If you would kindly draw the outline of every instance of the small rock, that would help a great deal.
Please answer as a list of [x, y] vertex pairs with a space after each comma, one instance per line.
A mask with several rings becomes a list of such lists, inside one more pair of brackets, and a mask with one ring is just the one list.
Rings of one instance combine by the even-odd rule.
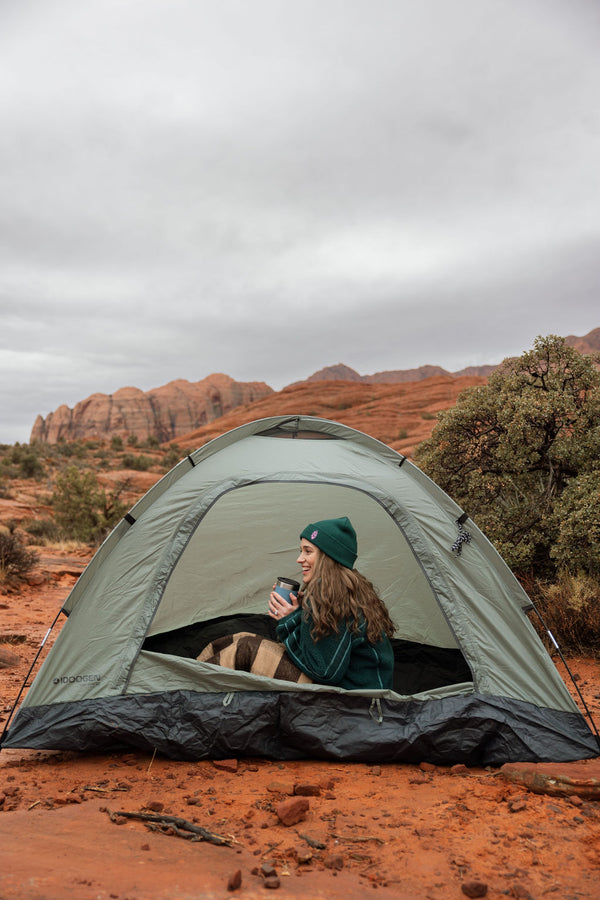
[[375, 765], [370, 768], [370, 772], [372, 775], [379, 776], [381, 775], [381, 766], [377, 765]]
[[265, 888], [270, 889], [278, 889], [280, 886], [280, 879], [276, 876], [271, 876], [273, 877], [266, 878], [263, 883]]
[[226, 771], [231, 772], [237, 772], [238, 768], [238, 759], [224, 759], [222, 760], [213, 760], [212, 763], [215, 768]]
[[424, 775], [417, 775], [419, 774], [413, 776], [408, 779], [409, 784], [414, 784], [418, 785], [429, 784], [429, 778]]
[[276, 870], [271, 864], [265, 863], [260, 868], [260, 872], [264, 878], [275, 877], [277, 874]]
[[523, 800], [516, 800], [518, 801], [513, 801], [508, 804], [510, 812], [513, 813], [519, 812], [527, 809], [527, 803]]
[[303, 797], [295, 797], [289, 800], [283, 801], [277, 806], [275, 811], [281, 823], [288, 827], [296, 824], [304, 819], [309, 808], [309, 802], [307, 798]]
[[26, 579], [28, 586], [33, 587], [38, 587], [46, 582], [46, 576], [40, 573], [33, 573], [35, 574], [28, 575]]
[[426, 762], [422, 762], [419, 764], [419, 768], [423, 771], [428, 772], [432, 772], [436, 770], [436, 766], [433, 764]]
[[534, 900], [534, 899], [530, 892], [521, 884], [517, 883], [512, 886], [510, 893], [512, 897], [517, 898], [517, 900]]
[[274, 793], [278, 793], [290, 796], [294, 795], [294, 787], [293, 783], [289, 782], [277, 781], [271, 781], [267, 786], [267, 791]]
[[20, 664], [20, 657], [5, 648], [0, 646], [0, 668], [13, 668]]
[[153, 800], [148, 803], [146, 807], [149, 810], [156, 813], [161, 813], [164, 809], [164, 805], [162, 802]]
[[294, 785], [293, 793], [298, 796], [319, 796], [321, 793], [321, 786], [314, 784], [309, 784], [299, 783]]
[[468, 773], [468, 769], [466, 765], [462, 763], [450, 766], [450, 774], [461, 774]]
[[150, 846], [148, 843], [144, 843], [146, 844], [141, 845], [141, 850], [144, 851], [148, 851], [150, 850]]
[[242, 881], [242, 873], [240, 868], [233, 873], [229, 876], [227, 884], [227, 890], [231, 892], [237, 890], [241, 887]]
[[335, 854], [325, 858], [324, 863], [325, 867], [331, 869], [339, 870], [343, 869], [344, 865], [344, 858], [339, 854]]
[[485, 897], [488, 891], [488, 887], [485, 883], [477, 881], [470, 881], [468, 882], [464, 882], [461, 886], [462, 893], [469, 898], [478, 898]]

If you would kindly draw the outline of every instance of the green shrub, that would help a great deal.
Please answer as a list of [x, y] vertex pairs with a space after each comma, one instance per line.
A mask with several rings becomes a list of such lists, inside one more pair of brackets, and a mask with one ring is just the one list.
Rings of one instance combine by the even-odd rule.
[[137, 471], [147, 471], [152, 466], [153, 461], [150, 457], [140, 454], [136, 456], [128, 453], [123, 456], [122, 463], [123, 468], [131, 469]]
[[74, 457], [83, 461], [88, 454], [88, 446], [81, 440], [67, 442], [63, 439], [61, 439], [54, 445], [57, 455], [69, 459]]
[[554, 518], [555, 538], [551, 551], [551, 555], [559, 569], [573, 573], [585, 571], [596, 578], [600, 578], [600, 469], [595, 471], [581, 474], [570, 481], [554, 508]]
[[101, 541], [125, 514], [126, 508], [119, 498], [126, 485], [122, 484], [109, 494], [99, 485], [92, 472], [80, 472], [78, 468], [72, 465], [57, 477], [55, 489], [51, 499], [57, 524], [67, 538], [93, 543]]
[[8, 533], [0, 532], [0, 583], [12, 580], [20, 580], [27, 574], [36, 563], [38, 558], [35, 552], [27, 548], [13, 531]]
[[40, 544], [46, 541], [55, 541], [59, 540], [61, 535], [59, 527], [53, 518], [47, 517], [37, 519], [33, 519], [23, 523], [23, 528], [31, 537], [34, 543]]
[[111, 439], [111, 449], [114, 451], [119, 451], [123, 450], [124, 445], [123, 444], [123, 438], [119, 435], [113, 435]]
[[163, 467], [166, 471], [170, 471], [180, 460], [182, 458], [181, 454], [179, 450], [172, 447], [166, 454], [163, 459]]
[[1, 465], [3, 474], [7, 477], [14, 478], [31, 479], [39, 479], [44, 476], [45, 472], [40, 456], [39, 446], [35, 445], [29, 446], [16, 443], [4, 457]]
[[[591, 571], [584, 552], [571, 555], [567, 542], [560, 543], [561, 532], [573, 539], [596, 527], [599, 519], [594, 509], [594, 479], [588, 476], [598, 469], [600, 454], [600, 372], [594, 367], [595, 358], [583, 355], [565, 343], [565, 339], [553, 335], [535, 340], [534, 348], [517, 359], [506, 360], [484, 385], [461, 392], [455, 406], [439, 414], [431, 437], [417, 448], [414, 460], [475, 520], [519, 577], [531, 576], [551, 580], [563, 564]], [[579, 522], [570, 521], [578, 509]]]

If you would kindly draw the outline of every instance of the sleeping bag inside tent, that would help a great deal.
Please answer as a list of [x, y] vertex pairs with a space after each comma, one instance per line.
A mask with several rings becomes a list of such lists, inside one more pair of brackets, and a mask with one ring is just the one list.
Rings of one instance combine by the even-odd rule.
[[[373, 438], [336, 422], [312, 417], [283, 416], [255, 421], [222, 435], [185, 458], [141, 498], [100, 547], [62, 607], [67, 618], [10, 727], [3, 746], [81, 750], [134, 748], [182, 759], [252, 756], [280, 759], [317, 758], [361, 761], [488, 765], [520, 760], [566, 761], [599, 755], [598, 741], [568, 691], [527, 616], [530, 601], [500, 556], [464, 512], [411, 462]], [[198, 653], [215, 637], [242, 630], [271, 635], [273, 622], [267, 615], [268, 596], [277, 576], [297, 576], [298, 536], [308, 522], [348, 515], [358, 533], [357, 569], [373, 582], [397, 626], [393, 642], [396, 664], [393, 691], [349, 691], [325, 685], [284, 682], [197, 661]]]

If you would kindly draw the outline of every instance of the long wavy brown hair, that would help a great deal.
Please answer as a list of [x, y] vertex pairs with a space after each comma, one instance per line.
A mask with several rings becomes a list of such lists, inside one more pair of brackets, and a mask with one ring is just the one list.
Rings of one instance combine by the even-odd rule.
[[319, 550], [309, 584], [303, 585], [302, 604], [305, 608], [309, 600], [311, 618], [314, 623], [310, 633], [315, 641], [331, 632], [338, 632], [340, 621], [344, 621], [353, 632], [358, 634], [363, 620], [366, 625], [367, 640], [371, 643], [378, 643], [384, 634], [390, 638], [394, 635], [395, 626], [384, 603], [379, 597], [372, 583], [356, 570], [345, 567]]

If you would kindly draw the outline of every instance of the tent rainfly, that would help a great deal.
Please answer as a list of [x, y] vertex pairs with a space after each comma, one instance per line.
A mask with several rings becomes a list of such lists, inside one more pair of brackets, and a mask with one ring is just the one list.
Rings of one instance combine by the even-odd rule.
[[[181, 759], [253, 756], [285, 760], [313, 758], [378, 762], [429, 762], [439, 764], [499, 765], [509, 761], [565, 761], [598, 756], [598, 740], [572, 698], [528, 618], [530, 600], [496, 551], [467, 515], [414, 464], [375, 439], [335, 422], [313, 417], [281, 416], [255, 421], [220, 436], [181, 461], [139, 500], [103, 543], [63, 605], [66, 621], [6, 734], [3, 746], [88, 751], [136, 748]], [[266, 615], [268, 595], [276, 577], [295, 575], [300, 531], [308, 522], [342, 516], [349, 516], [360, 538], [357, 566], [376, 586], [396, 623], [394, 689], [381, 691], [349, 691], [329, 686], [278, 681], [197, 661], [200, 650], [217, 636], [242, 629], [270, 635], [273, 621]]]

